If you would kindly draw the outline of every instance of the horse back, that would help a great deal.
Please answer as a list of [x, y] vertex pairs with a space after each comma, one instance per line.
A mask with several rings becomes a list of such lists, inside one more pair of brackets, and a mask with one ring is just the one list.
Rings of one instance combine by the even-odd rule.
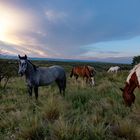
[[90, 71], [88, 67], [89, 66], [76, 66], [74, 67], [73, 68], [73, 74], [78, 75], [83, 77], [87, 76], [85, 77], [89, 76], [88, 77], [90, 76]]
[[39, 80], [39, 84], [42, 85], [49, 84], [57, 80], [62, 80], [66, 78], [66, 74], [64, 68], [60, 66], [52, 66], [50, 67], [42, 67], [38, 68], [37, 80], [38, 79]]

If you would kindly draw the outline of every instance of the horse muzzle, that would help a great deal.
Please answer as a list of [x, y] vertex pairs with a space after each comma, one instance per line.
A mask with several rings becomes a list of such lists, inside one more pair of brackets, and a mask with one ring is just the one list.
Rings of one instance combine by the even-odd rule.
[[19, 76], [23, 77], [21, 76], [25, 75], [21, 72], [18, 72]]

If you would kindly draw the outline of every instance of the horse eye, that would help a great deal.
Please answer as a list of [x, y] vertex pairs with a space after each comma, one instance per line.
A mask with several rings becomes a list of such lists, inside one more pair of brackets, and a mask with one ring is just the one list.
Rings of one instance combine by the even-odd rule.
[[25, 64], [23, 63], [21, 63], [22, 68]]
[[23, 63], [23, 66], [26, 66], [27, 64], [28, 63]]

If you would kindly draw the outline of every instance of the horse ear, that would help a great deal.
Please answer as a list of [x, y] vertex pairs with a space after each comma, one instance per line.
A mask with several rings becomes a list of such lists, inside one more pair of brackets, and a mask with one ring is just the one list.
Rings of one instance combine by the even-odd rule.
[[122, 88], [119, 89], [123, 92], [125, 90]]
[[25, 53], [25, 59], [27, 59], [27, 55]]
[[19, 54], [18, 53], [18, 57], [21, 58]]

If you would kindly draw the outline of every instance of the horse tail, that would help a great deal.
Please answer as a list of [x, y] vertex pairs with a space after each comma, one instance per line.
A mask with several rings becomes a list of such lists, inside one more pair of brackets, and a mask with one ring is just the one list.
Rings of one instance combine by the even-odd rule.
[[65, 89], [66, 87], [66, 73], [64, 76], [63, 85]]
[[74, 73], [74, 66], [71, 71], [70, 77], [72, 77]]
[[63, 85], [63, 95], [65, 96], [66, 83], [66, 74], [64, 74], [62, 85]]

